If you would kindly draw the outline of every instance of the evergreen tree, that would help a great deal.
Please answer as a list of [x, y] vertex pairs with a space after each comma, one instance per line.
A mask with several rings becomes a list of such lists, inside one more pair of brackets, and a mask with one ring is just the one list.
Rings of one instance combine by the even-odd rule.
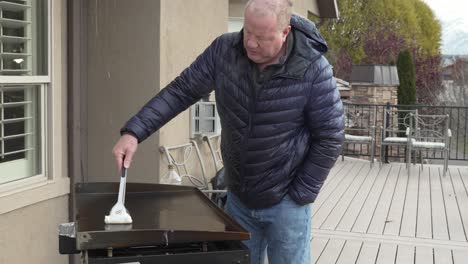
[[399, 79], [400, 84], [397, 91], [398, 99], [398, 105], [411, 105], [416, 103], [416, 85], [415, 68], [412, 56], [409, 50], [404, 50], [399, 53], [397, 64], [397, 68]]

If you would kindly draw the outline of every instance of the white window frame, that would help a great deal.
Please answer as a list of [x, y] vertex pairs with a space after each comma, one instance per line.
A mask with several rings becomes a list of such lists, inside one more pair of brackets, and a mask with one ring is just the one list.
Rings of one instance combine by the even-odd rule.
[[228, 20], [228, 32], [238, 32], [243, 28], [244, 18], [242, 17], [229, 17]]
[[[204, 101], [200, 101], [193, 105], [190, 110], [191, 115], [190, 122], [190, 138], [194, 139], [194, 138], [206, 136], [216, 135], [221, 133], [221, 128], [219, 116], [217, 110], [215, 101], [210, 101], [208, 102]], [[243, 27], [244, 20], [243, 17], [228, 17], [228, 32], [236, 32], [240, 31]], [[213, 105], [215, 109], [214, 116], [205, 115], [203, 109], [206, 106], [210, 106]], [[203, 124], [208, 122], [214, 122], [212, 127], [212, 129], [203, 126]]]
[[[193, 105], [190, 110], [191, 114], [191, 121], [190, 125], [191, 129], [191, 133], [190, 137], [193, 138], [206, 136], [220, 134], [221, 130], [219, 115], [216, 106], [216, 102], [212, 101], [208, 102], [204, 102], [200, 101]], [[208, 115], [206, 110], [204, 111], [206, 107], [214, 107], [214, 115]], [[210, 127], [206, 127], [202, 124], [206, 124], [207, 122], [213, 125]]]
[[[219, 116], [216, 106], [216, 102], [214, 101], [204, 102], [206, 101], [200, 101], [193, 105], [190, 110], [190, 138], [194, 139], [194, 138], [219, 134], [221, 133], [221, 128]], [[228, 32], [236, 32], [240, 31], [243, 27], [244, 19], [243, 17], [228, 17]], [[211, 116], [200, 114], [199, 113], [204, 111], [196, 111], [203, 108], [203, 104], [208, 105], [214, 105], [215, 109], [215, 116]], [[211, 121], [214, 121], [214, 126], [211, 132], [202, 126], [202, 123]]]
[[51, 95], [50, 89], [51, 85], [52, 57], [52, 39], [53, 35], [52, 26], [52, 0], [46, 0], [48, 17], [47, 15], [47, 75], [19, 76], [8, 76], [0, 75], [0, 85], [34, 85], [39, 87], [40, 91], [38, 91], [38, 102], [41, 106], [40, 111], [37, 115], [41, 120], [41, 124], [40, 131], [41, 135], [40, 140], [41, 155], [40, 159], [41, 165], [40, 164], [41, 170], [39, 174], [9, 182], [0, 184], [0, 199], [3, 195], [1, 194], [7, 194], [12, 191], [19, 191], [25, 187], [40, 184], [45, 184], [53, 178], [48, 174], [49, 168], [49, 161], [48, 157], [50, 156], [49, 150], [48, 131], [48, 122], [51, 115], [48, 99]]

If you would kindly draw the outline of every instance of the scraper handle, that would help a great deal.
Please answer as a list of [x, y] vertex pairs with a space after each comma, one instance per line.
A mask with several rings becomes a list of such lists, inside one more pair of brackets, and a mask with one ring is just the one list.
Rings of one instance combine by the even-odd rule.
[[124, 165], [124, 160], [125, 162], [126, 155], [123, 155], [122, 158], [121, 168], [120, 173], [121, 171], [121, 177], [124, 178], [125, 178], [127, 174], [127, 170]]
[[122, 172], [120, 180], [118, 197], [118, 201], [122, 203], [123, 205], [125, 202], [126, 184], [127, 169], [123, 166], [122, 167]]
[[126, 178], [127, 174], [127, 167], [126, 169], [123, 165], [121, 171], [121, 176], [122, 178]]

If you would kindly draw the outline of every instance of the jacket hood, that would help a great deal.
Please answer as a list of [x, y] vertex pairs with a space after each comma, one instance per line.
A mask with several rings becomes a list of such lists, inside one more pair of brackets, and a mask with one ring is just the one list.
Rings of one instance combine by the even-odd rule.
[[317, 29], [314, 23], [307, 19], [301, 17], [297, 15], [293, 14], [290, 23], [292, 28], [298, 31], [304, 35], [308, 41], [309, 46], [310, 46], [321, 53], [325, 53], [329, 50], [326, 42]]

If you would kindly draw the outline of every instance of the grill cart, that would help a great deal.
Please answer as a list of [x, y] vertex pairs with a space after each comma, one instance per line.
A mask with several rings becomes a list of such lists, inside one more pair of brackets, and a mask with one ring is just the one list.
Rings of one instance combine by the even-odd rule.
[[194, 187], [151, 184], [128, 183], [126, 187], [125, 205], [133, 218], [133, 224], [115, 225], [104, 225], [104, 217], [109, 211], [115, 202], [119, 188], [118, 183], [85, 183], [75, 185], [76, 215], [75, 222], [61, 224], [59, 228], [59, 253], [64, 254], [81, 254], [81, 264], [112, 264], [116, 263], [139, 264], [156, 263], [160, 264], [185, 263], [250, 263], [248, 250], [240, 241], [249, 239], [250, 234], [227, 215], [204, 195], [201, 191]]

